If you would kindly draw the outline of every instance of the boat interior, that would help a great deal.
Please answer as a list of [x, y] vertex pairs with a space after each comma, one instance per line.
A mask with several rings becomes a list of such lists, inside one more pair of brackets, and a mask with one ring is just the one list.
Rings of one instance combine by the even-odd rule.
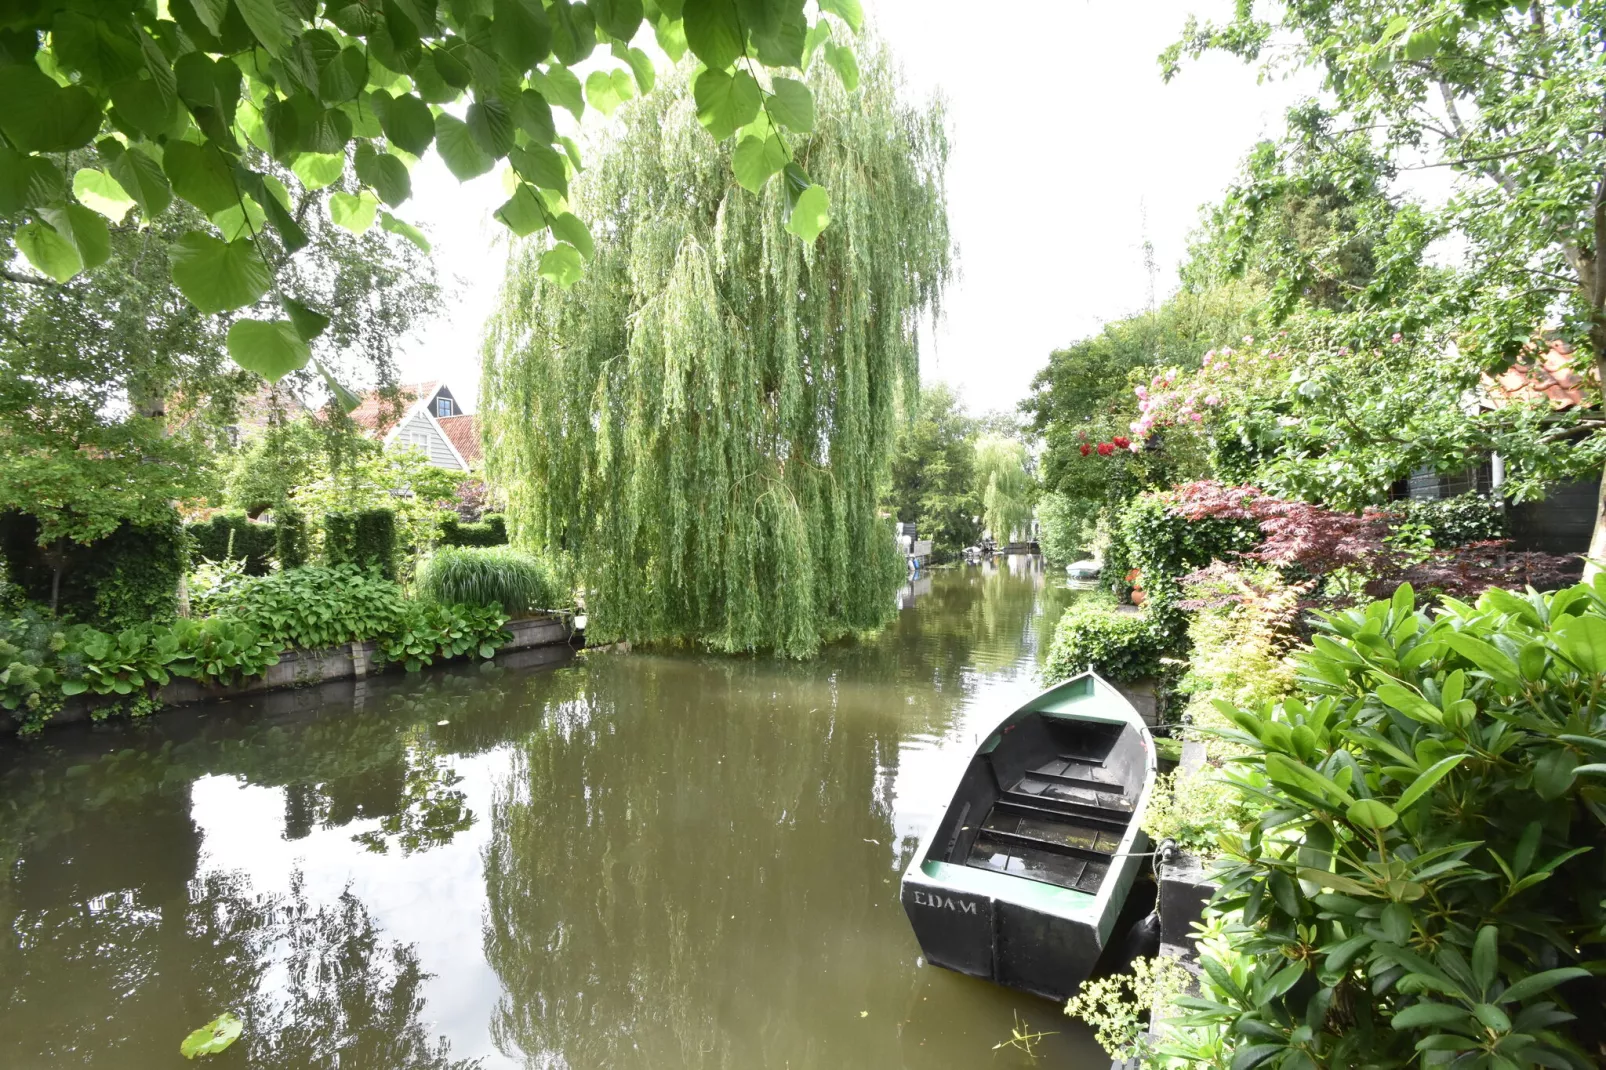
[[1033, 712], [1003, 729], [995, 745], [976, 755], [946, 820], [933, 845], [937, 860], [1000, 872], [1097, 895], [1132, 818], [1144, 783], [1145, 761], [1139, 732], [1127, 724], [1068, 719]]

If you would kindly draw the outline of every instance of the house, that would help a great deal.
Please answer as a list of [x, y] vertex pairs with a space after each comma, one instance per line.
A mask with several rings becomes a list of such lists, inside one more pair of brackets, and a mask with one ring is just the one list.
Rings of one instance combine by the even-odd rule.
[[447, 386], [439, 381], [398, 385], [397, 392], [400, 408], [376, 391], [366, 392], [350, 416], [368, 435], [388, 446], [394, 444], [414, 447], [422, 451], [434, 466], [466, 472], [476, 469], [482, 457], [476, 416], [465, 413]]

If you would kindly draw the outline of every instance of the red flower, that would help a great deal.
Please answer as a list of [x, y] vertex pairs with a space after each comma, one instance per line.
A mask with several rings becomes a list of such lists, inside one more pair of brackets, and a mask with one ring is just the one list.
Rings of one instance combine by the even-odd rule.
[[1084, 442], [1079, 448], [1081, 455], [1085, 457], [1089, 455], [1091, 451], [1090, 446]]
[[1124, 436], [1115, 436], [1112, 440], [1114, 446], [1119, 449], [1127, 449], [1130, 445], [1130, 439]]
[[1111, 443], [1098, 443], [1097, 450], [1100, 456], [1109, 456], [1114, 452], [1115, 446]]

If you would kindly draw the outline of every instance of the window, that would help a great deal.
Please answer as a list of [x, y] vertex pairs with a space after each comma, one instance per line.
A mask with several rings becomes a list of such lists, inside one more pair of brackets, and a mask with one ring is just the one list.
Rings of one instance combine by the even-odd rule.
[[437, 417], [447, 417], [452, 415], [452, 401], [448, 398], [441, 397], [436, 399]]
[[421, 431], [409, 431], [406, 436], [406, 444], [423, 450], [427, 453], [430, 446], [430, 436], [427, 432]]

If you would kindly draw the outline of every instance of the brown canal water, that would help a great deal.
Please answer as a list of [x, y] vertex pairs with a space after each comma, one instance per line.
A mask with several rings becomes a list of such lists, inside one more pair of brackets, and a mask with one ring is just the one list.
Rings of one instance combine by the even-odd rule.
[[[906, 589], [897, 621], [873, 641], [838, 645], [806, 665], [755, 659], [594, 653], [552, 670], [459, 669], [209, 707], [0, 748], [0, 1068], [175, 1068], [183, 1036], [228, 1009], [246, 1019], [244, 1038], [209, 1065], [257, 1070], [461, 1068], [843, 1068], [1108, 1067], [1087, 1032], [1053, 1004], [924, 965], [899, 903], [898, 877], [978, 738], [1037, 687], [1038, 655], [1072, 592], [1028, 557], [935, 574]], [[1035, 1061], [1005, 1043], [1015, 1029], [1044, 1032]]]

